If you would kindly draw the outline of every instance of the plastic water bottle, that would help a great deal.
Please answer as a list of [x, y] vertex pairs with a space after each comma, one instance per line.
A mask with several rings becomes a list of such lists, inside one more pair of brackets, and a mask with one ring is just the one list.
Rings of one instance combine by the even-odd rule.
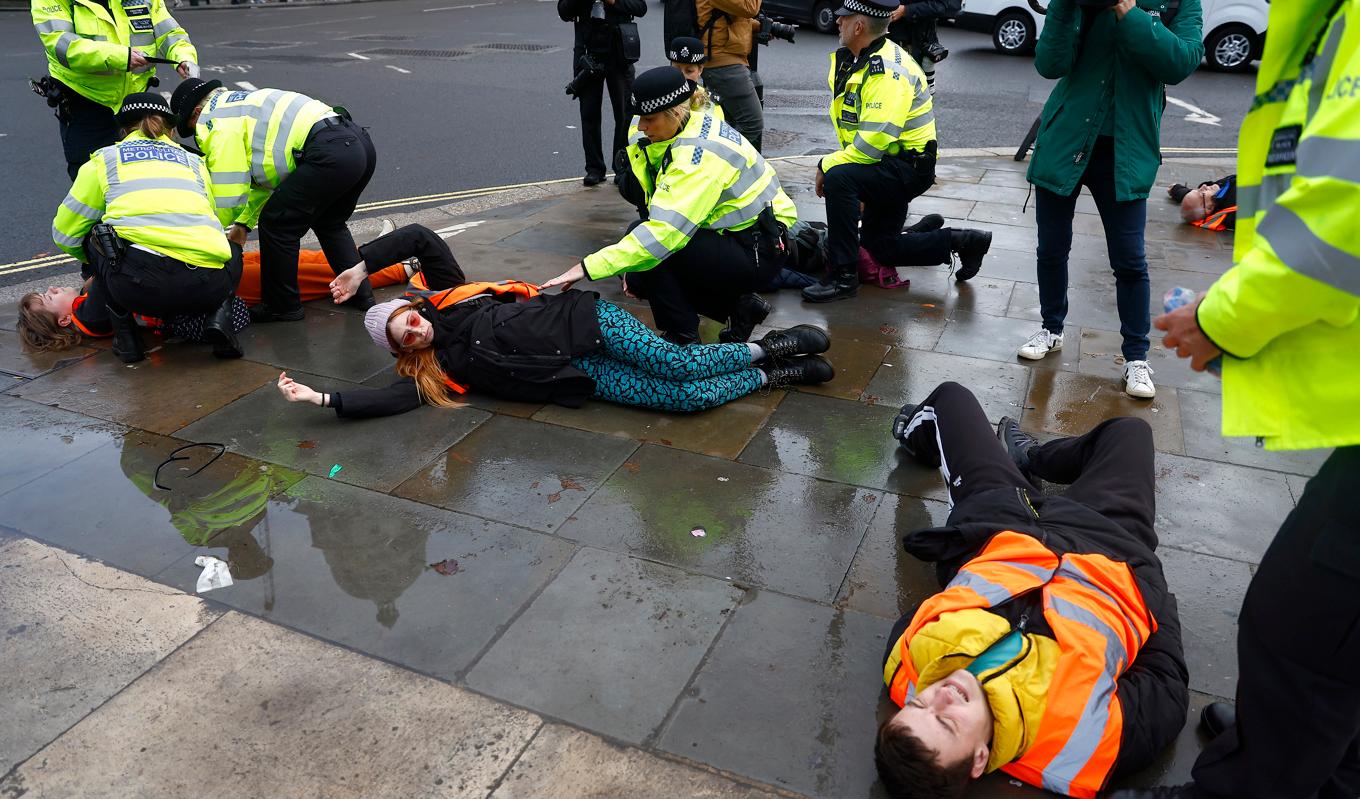
[[[1164, 295], [1164, 312], [1169, 313], [1179, 308], [1192, 304], [1197, 299], [1197, 293], [1193, 290], [1182, 287], [1176, 287], [1167, 291]], [[1206, 367], [1207, 371], [1217, 376], [1221, 376], [1222, 357], [1218, 356], [1211, 360]]]

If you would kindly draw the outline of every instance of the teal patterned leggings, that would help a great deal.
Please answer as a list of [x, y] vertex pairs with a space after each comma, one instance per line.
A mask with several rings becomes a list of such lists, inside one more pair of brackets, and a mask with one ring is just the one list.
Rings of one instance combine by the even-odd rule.
[[715, 407], [749, 394], [762, 385], [762, 372], [752, 366], [750, 352], [746, 344], [726, 344], [679, 346], [666, 341], [622, 308], [600, 298], [597, 302], [597, 313], [603, 337], [603, 347], [587, 355], [574, 358], [571, 363], [596, 381], [595, 397], [622, 404], [672, 411], [697, 411]]

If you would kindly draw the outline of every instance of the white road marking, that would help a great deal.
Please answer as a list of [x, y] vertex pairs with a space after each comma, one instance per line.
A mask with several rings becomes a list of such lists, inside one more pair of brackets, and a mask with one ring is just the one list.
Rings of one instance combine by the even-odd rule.
[[357, 59], [364, 60], [371, 60], [371, 58], [367, 56], [361, 55], [350, 51], [346, 54]]
[[367, 15], [358, 17], [348, 18], [341, 20], [326, 20], [278, 26], [265, 27], [257, 29], [262, 31], [271, 30], [278, 30], [301, 27], [332, 24], [341, 24], [356, 21], [371, 19], [377, 15]]
[[457, 235], [460, 233], [477, 226], [483, 224], [483, 220], [476, 220], [453, 225], [433, 231], [442, 238], [447, 239]]
[[1180, 99], [1168, 96], [1166, 101], [1189, 112], [1185, 117], [1186, 121], [1215, 126], [1220, 126], [1220, 118], [1198, 107]]
[[399, 72], [403, 74], [411, 74], [411, 71], [394, 65], [384, 65], [388, 68]]
[[500, 2], [487, 2], [485, 3], [477, 3], [453, 6], [445, 7], [439, 7], [423, 9], [424, 13], [452, 10], [468, 9], [496, 5]]
[[239, 81], [234, 84], [240, 88], [247, 91], [258, 91], [257, 87], [251, 83], [246, 81]]

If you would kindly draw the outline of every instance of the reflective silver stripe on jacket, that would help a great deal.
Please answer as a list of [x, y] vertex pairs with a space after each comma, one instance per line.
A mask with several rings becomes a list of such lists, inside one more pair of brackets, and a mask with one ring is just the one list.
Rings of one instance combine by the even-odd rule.
[[214, 198], [215, 207], [225, 209], [233, 209], [245, 204], [248, 200], [248, 193], [244, 193], [237, 195], [228, 197], [220, 196]]
[[1332, 26], [1325, 44], [1320, 53], [1308, 67], [1312, 78], [1309, 95], [1308, 114], [1309, 119], [1314, 117], [1324, 94], [1328, 76], [1345, 31], [1346, 17], [1341, 14]]
[[651, 256], [662, 261], [671, 254], [670, 250], [658, 240], [647, 226], [643, 224], [633, 229], [632, 234]]
[[216, 217], [203, 215], [180, 213], [165, 213], [163, 214], [149, 214], [130, 217], [106, 218], [103, 222], [115, 227], [153, 227], [176, 228], [199, 226], [207, 226], [221, 230], [221, 223]]
[[1256, 234], [1269, 242], [1277, 257], [1294, 271], [1340, 290], [1360, 297], [1360, 257], [1340, 249], [1318, 237], [1298, 214], [1286, 206], [1276, 205], [1270, 208], [1256, 230]]
[[103, 212], [85, 204], [77, 199], [73, 196], [68, 194], [62, 202], [63, 207], [81, 217], [89, 220], [98, 221], [102, 216]]
[[1269, 210], [1279, 197], [1290, 188], [1294, 175], [1309, 178], [1334, 178], [1360, 184], [1360, 142], [1329, 137], [1316, 136], [1303, 139], [1297, 147], [1296, 172], [1262, 175], [1260, 186], [1238, 186], [1237, 195], [1238, 213], [1250, 217], [1262, 210]]
[[649, 211], [649, 220], [666, 223], [677, 229], [687, 237], [692, 237], [699, 227], [699, 223], [695, 222], [676, 210], [664, 208], [652, 207]]
[[39, 34], [44, 34], [56, 32], [74, 32], [74, 26], [71, 21], [59, 19], [51, 19], [36, 23], [33, 26]]
[[189, 41], [189, 36], [182, 34], [174, 34], [165, 38], [158, 47], [158, 51], [162, 57], [168, 57], [172, 47], [176, 44], [182, 41]]
[[211, 173], [214, 184], [226, 185], [239, 184], [250, 184], [252, 176], [250, 172], [236, 172], [214, 171]]
[[852, 141], [851, 146], [863, 154], [871, 158], [880, 159], [887, 151], [874, 145], [867, 141], [861, 134], [857, 133]]
[[67, 55], [69, 48], [78, 38], [74, 33], [62, 33], [57, 42], [54, 49], [55, 56], [59, 63], [67, 68], [71, 68]]
[[710, 229], [721, 230], [737, 227], [756, 218], [764, 211], [765, 207], [771, 204], [780, 190], [779, 184], [774, 180], [755, 198], [745, 205], [722, 216], [707, 225]]
[[133, 192], [145, 190], [156, 190], [160, 189], [188, 191], [201, 194], [204, 189], [196, 181], [184, 178], [166, 177], [149, 177], [120, 181], [116, 183], [111, 182], [106, 197], [107, 203]]
[[160, 22], [155, 24], [153, 31], [154, 35], [158, 38], [172, 31], [180, 28], [179, 23], [172, 17], [168, 17]]
[[907, 119], [906, 130], [914, 130], [934, 122], [933, 110], [914, 118]]
[[70, 236], [61, 232], [53, 223], [52, 230], [52, 237], [55, 242], [62, 245], [73, 248], [82, 246], [82, 239]]

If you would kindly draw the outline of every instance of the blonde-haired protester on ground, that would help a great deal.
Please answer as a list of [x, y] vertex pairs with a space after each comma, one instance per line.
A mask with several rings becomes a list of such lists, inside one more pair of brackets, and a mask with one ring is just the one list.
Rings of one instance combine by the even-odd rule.
[[625, 275], [625, 291], [650, 301], [657, 326], [667, 340], [684, 346], [698, 341], [699, 314], [729, 323], [721, 338], [726, 342], [744, 342], [768, 313], [771, 306], [755, 292], [779, 272], [786, 253], [782, 234], [796, 221], [796, 210], [771, 166], [733, 127], [709, 114], [694, 111], [689, 104], [696, 87], [677, 70], [668, 66], [645, 71], [633, 84], [633, 100], [643, 138], [627, 147], [631, 170], [640, 183], [647, 208], [647, 220], [634, 226], [620, 241], [585, 257], [581, 262], [542, 286], [567, 288], [581, 280]]
[[396, 372], [401, 379], [386, 388], [327, 393], [315, 391], [281, 373], [277, 386], [287, 400], [334, 408], [340, 417], [357, 418], [398, 414], [428, 405], [454, 407], [462, 393], [472, 390], [505, 399], [579, 407], [589, 398], [670, 411], [698, 411], [727, 403], [763, 387], [826, 382], [835, 372], [818, 354], [831, 346], [825, 332], [809, 325], [769, 333], [758, 342], [678, 347], [663, 340], [624, 310], [590, 292], [570, 291], [549, 295], [523, 281], [469, 282], [445, 241], [424, 227], [411, 224], [360, 248], [364, 260], [332, 281], [333, 300], [346, 301], [365, 277], [365, 262], [384, 263], [416, 255], [423, 266], [406, 297], [378, 304], [366, 311], [365, 324], [375, 343], [397, 357]]

